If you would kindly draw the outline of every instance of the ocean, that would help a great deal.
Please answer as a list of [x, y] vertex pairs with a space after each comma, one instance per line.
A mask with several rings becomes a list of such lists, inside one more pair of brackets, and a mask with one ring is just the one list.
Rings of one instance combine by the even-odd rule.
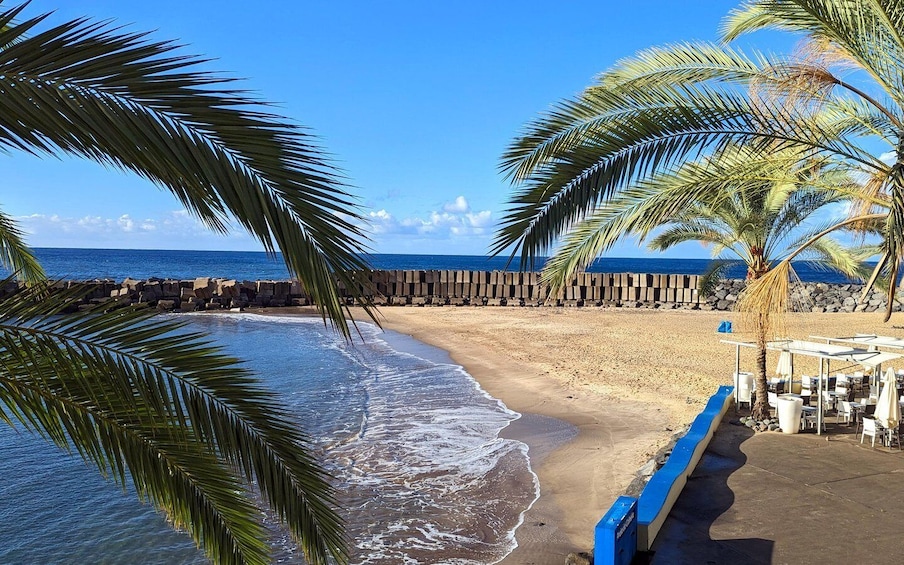
[[[352, 544], [352, 564], [416, 563], [485, 564], [497, 562], [514, 548], [514, 531], [539, 493], [524, 443], [500, 437], [500, 431], [520, 417], [480, 389], [475, 380], [439, 350], [362, 323], [363, 338], [350, 344], [325, 328], [319, 319], [232, 314], [228, 315], [183, 315], [192, 330], [207, 332], [230, 353], [239, 357], [289, 406], [298, 423], [315, 441], [316, 449], [335, 479]], [[106, 563], [191, 564], [207, 562], [186, 536], [172, 531], [155, 511], [101, 478], [76, 455], [67, 455], [32, 435], [0, 425], [0, 563]], [[50, 277], [76, 279], [165, 277], [183, 279], [205, 276], [255, 280], [289, 278], [281, 262], [262, 253], [233, 252], [36, 249]], [[377, 269], [502, 270], [506, 259], [468, 256], [376, 255], [370, 259]], [[605, 259], [594, 264], [594, 271], [696, 274], [706, 269], [706, 260], [652, 259]], [[277, 563], [303, 563], [285, 532], [274, 526], [272, 543]], [[840, 282], [844, 279], [801, 263], [797, 268], [802, 279]]]
[[[388, 338], [373, 325], [361, 324], [363, 339], [350, 344], [323, 326], [319, 318], [225, 315], [189, 315], [190, 329], [207, 332], [230, 353], [242, 357], [269, 389], [276, 391], [314, 442], [321, 459], [333, 475], [352, 543], [352, 562], [364, 564], [429, 563], [480, 564], [495, 563], [514, 548], [514, 531], [539, 492], [523, 442], [498, 437], [501, 430], [520, 416], [486, 394], [462, 368], [452, 363], [443, 352], [395, 334]], [[140, 505], [132, 492], [124, 494], [74, 455], [66, 456], [41, 439], [1, 426], [0, 437], [0, 563], [96, 563], [191, 564], [207, 562], [186, 536], [173, 532], [152, 508]], [[277, 563], [303, 563], [286, 532], [273, 525], [272, 545]]]
[[[88, 280], [99, 278], [107, 278], [120, 281], [128, 277], [139, 279], [154, 277], [180, 279], [191, 279], [204, 276], [246, 280], [285, 280], [291, 278], [280, 257], [269, 257], [263, 252], [154, 250], [73, 249], [49, 248], [36, 248], [35, 252], [50, 277], [57, 279]], [[375, 254], [367, 257], [374, 269], [433, 270], [517, 270], [517, 262], [508, 265], [507, 257], [466, 256], [462, 255], [413, 255]], [[593, 272], [667, 274], [703, 274], [711, 262], [707, 259], [620, 258], [602, 258], [595, 261], [587, 270]], [[794, 262], [795, 270], [802, 281], [808, 282], [849, 283], [844, 276], [809, 262]], [[746, 270], [738, 265], [727, 272], [728, 278], [744, 278]]]

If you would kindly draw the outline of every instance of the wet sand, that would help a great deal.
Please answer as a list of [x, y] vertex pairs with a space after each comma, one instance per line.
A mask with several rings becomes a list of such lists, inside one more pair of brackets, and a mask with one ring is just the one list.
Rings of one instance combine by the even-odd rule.
[[[382, 326], [448, 351], [490, 394], [525, 416], [505, 430], [505, 435], [526, 442], [542, 493], [515, 534], [519, 545], [503, 564], [561, 565], [568, 553], [591, 550], [595, 523], [633, 479], [634, 474], [679, 427], [690, 422], [720, 384], [730, 384], [735, 364], [735, 347], [719, 343], [720, 338], [751, 339], [737, 313], [676, 310], [641, 310], [608, 308], [390, 307], [380, 310]], [[810, 335], [849, 335], [856, 332], [903, 336], [904, 315], [896, 314], [888, 324], [883, 324], [879, 313], [797, 314], [787, 317], [788, 336], [805, 339]], [[741, 349], [742, 370], [753, 370], [753, 349]], [[715, 332], [721, 320], [732, 320], [736, 333], [727, 336]], [[795, 371], [816, 371], [804, 361], [796, 364]], [[776, 366], [778, 354], [770, 352], [769, 367]], [[358, 311], [356, 319], [368, 319]]]

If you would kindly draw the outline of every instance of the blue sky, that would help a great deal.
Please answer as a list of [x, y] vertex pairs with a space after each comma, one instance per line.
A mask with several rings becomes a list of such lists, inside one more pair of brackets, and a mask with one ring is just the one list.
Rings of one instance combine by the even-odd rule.
[[[187, 52], [216, 59], [204, 67], [248, 80], [242, 85], [276, 104], [285, 116], [312, 129], [347, 176], [373, 225], [372, 249], [384, 253], [485, 254], [511, 188], [497, 171], [499, 157], [523, 125], [556, 101], [580, 91], [616, 61], [650, 45], [696, 39], [715, 40], [719, 21], [738, 2], [727, 0], [688, 1], [456, 2], [411, 2], [274, 1], [254, 3], [225, 0], [135, 2], [84, 0], [77, 2], [34, 0], [25, 13], [31, 15], [54, 10], [52, 24], [84, 15], [128, 25], [130, 30], [155, 30], [154, 39], [178, 39]], [[0, 206], [19, 220], [33, 246], [166, 249], [259, 250], [259, 245], [241, 231], [224, 237], [208, 233], [170, 195], [141, 179], [80, 160], [39, 159], [20, 154], [1, 155], [5, 180]], [[763, 49], [786, 49], [791, 42], [760, 34], [748, 40]], [[687, 244], [669, 253], [670, 257], [704, 257], [708, 253], [697, 244]], [[646, 251], [628, 243], [612, 251], [610, 256], [644, 256]]]

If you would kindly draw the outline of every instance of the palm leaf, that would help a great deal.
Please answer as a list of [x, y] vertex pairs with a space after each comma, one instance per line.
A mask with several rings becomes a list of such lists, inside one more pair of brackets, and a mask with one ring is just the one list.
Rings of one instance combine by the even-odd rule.
[[731, 12], [723, 24], [722, 33], [726, 41], [759, 29], [774, 29], [805, 33], [819, 42], [833, 45], [835, 49], [867, 71], [886, 94], [895, 99], [898, 106], [904, 103], [904, 78], [900, 74], [898, 65], [904, 58], [904, 14], [900, 3], [878, 0], [797, 0], [788, 2], [779, 0], [754, 0]]
[[35, 283], [45, 280], [46, 276], [40, 264], [24, 241], [22, 233], [13, 219], [0, 211], [0, 265], [22, 277], [27, 283]]
[[[111, 167], [132, 171], [171, 191], [187, 209], [216, 231], [226, 231], [232, 217], [271, 253], [281, 250], [289, 271], [301, 281], [328, 320], [347, 336], [349, 331], [334, 279], [340, 278], [370, 312], [370, 305], [352, 282], [354, 272], [365, 269], [366, 239], [359, 226], [364, 221], [340, 176], [307, 131], [268, 111], [266, 105], [229, 86], [230, 80], [194, 69], [202, 60], [178, 53], [175, 44], [148, 40], [146, 34], [123, 32], [106, 24], [79, 19], [29, 35], [46, 16], [42, 16], [0, 28], [0, 145], [41, 155], [65, 153], [89, 158]], [[0, 19], [9, 22], [19, 9], [0, 13]]]
[[716, 287], [728, 269], [733, 266], [739, 264], [739, 261], [733, 260], [715, 260], [710, 262], [706, 270], [701, 274], [698, 284], [698, 291], [701, 296], [708, 296], [714, 292]]
[[182, 325], [138, 309], [121, 309], [105, 313], [61, 315], [83, 291], [76, 289], [48, 296], [45, 288], [38, 287], [0, 302], [0, 418], [9, 423], [16, 422], [62, 446], [71, 448], [122, 485], [128, 475], [141, 496], [165, 512], [177, 526], [185, 528], [216, 563], [265, 563], [270, 562], [258, 511], [248, 501], [247, 485], [254, 481], [272, 508], [289, 527], [311, 563], [326, 563], [330, 557], [344, 563], [346, 557], [340, 522], [333, 510], [333, 492], [323, 471], [308, 453], [311, 442], [294, 427], [291, 416], [243, 369], [200, 336], [177, 331]]
[[[830, 156], [837, 161], [846, 160], [866, 170], [882, 170], [887, 167], [864, 148], [837, 137], [836, 125], [818, 113], [809, 120], [797, 120], [779, 100], [750, 100], [729, 89], [714, 89], [706, 84], [683, 83], [680, 90], [673, 87], [627, 95], [611, 77], [621, 72], [620, 68], [606, 74], [574, 101], [561, 103], [556, 112], [535, 122], [505, 153], [501, 166], [521, 185], [515, 191], [492, 248], [494, 254], [513, 246], [524, 267], [553, 244], [557, 235], [617, 193], [706, 153], [714, 157], [734, 145], [755, 141], [753, 148], [762, 151], [790, 150], [795, 147]], [[685, 64], [695, 68], [700, 65], [687, 54], [679, 54], [690, 60]], [[662, 63], [671, 70], [676, 64], [674, 58]]]

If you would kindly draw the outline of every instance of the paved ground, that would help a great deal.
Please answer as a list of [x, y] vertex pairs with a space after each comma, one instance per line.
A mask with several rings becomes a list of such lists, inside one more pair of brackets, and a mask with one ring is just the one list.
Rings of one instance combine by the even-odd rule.
[[904, 454], [896, 449], [870, 448], [869, 437], [861, 447], [850, 428], [829, 424], [828, 434], [805, 433], [790, 435], [772, 432], [754, 435], [748, 428], [728, 423], [735, 416], [731, 408], [655, 541], [649, 561], [656, 564], [754, 564], [847, 563], [868, 562], [874, 565], [904, 563]]

